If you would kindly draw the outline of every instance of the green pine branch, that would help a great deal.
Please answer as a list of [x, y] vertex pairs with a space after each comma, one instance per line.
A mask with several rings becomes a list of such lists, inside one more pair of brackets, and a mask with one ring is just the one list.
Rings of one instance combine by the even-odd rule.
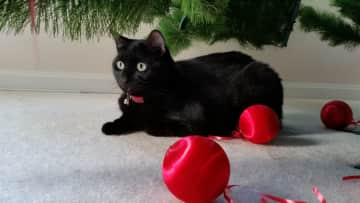
[[322, 40], [328, 41], [331, 46], [345, 45], [346, 47], [351, 48], [355, 47], [355, 46], [359, 45], [360, 41], [360, 30], [358, 25], [354, 25], [335, 15], [327, 12], [323, 12], [317, 11], [314, 8], [307, 6], [301, 8], [300, 15], [300, 21], [302, 29], [307, 32], [316, 32], [320, 34]]
[[352, 20], [353, 20], [354, 23], [359, 26], [360, 24], [360, 1], [356, 0], [333, 0], [332, 3], [332, 5], [338, 7], [341, 14], [346, 17]]
[[[112, 0], [105, 2], [101, 0], [73, 1], [75, 0], [38, 0], [36, 3], [36, 30], [39, 31], [43, 29], [55, 37], [61, 35], [72, 40], [79, 40], [83, 38], [87, 39], [98, 38], [104, 35], [110, 35], [110, 28], [122, 33], [135, 33], [143, 22], [152, 22], [156, 17], [163, 16], [167, 13], [170, 5], [170, 0], [159, 0], [155, 1], [149, 0]], [[27, 1], [19, 0], [4, 0], [0, 2], [0, 31], [11, 32], [16, 34], [21, 33], [29, 24], [29, 10]]]
[[228, 5], [228, 0], [178, 0], [174, 2], [180, 7], [180, 8], [184, 15], [188, 17], [193, 24], [208, 24], [213, 23], [217, 20], [218, 16], [223, 14], [226, 9]]

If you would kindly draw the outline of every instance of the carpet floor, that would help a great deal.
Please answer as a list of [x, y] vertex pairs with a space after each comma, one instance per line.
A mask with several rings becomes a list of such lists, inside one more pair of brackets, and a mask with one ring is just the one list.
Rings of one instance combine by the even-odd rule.
[[[53, 93], [7, 92], [0, 92], [0, 202], [9, 203], [35, 202], [96, 203], [128, 202], [135, 203], [172, 203], [178, 202], [167, 189], [162, 180], [161, 171], [163, 157], [167, 149], [178, 138], [163, 138], [153, 137], [143, 133], [137, 133], [125, 136], [104, 136], [99, 129], [105, 121], [109, 121], [120, 115], [117, 105], [117, 95]], [[219, 142], [228, 155], [231, 163], [231, 173], [230, 184], [240, 185], [232, 190], [232, 196], [237, 203], [246, 203], [259, 202], [260, 196], [258, 191], [292, 199], [297, 199], [309, 202], [318, 202], [311, 190], [315, 185], [330, 203], [360, 203], [360, 180], [342, 181], [342, 177], [348, 175], [360, 175], [360, 170], [353, 167], [360, 164], [360, 133], [341, 132], [324, 129], [319, 118], [319, 111], [326, 101], [314, 100], [286, 99], [284, 109], [284, 128], [275, 141], [268, 145], [257, 145], [241, 140], [223, 141]], [[349, 101], [353, 108], [355, 116], [360, 117], [360, 101]], [[216, 202], [225, 202], [222, 196]]]

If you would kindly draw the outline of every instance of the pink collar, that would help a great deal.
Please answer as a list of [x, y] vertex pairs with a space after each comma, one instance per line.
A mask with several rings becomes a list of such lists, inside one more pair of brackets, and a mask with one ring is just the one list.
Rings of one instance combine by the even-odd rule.
[[141, 96], [136, 96], [130, 95], [130, 99], [136, 103], [142, 104], [143, 102], [144, 104], [144, 98]]

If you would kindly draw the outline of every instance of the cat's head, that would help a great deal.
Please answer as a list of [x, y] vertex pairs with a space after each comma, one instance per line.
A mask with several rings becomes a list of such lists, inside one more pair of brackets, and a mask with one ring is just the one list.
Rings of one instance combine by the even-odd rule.
[[156, 30], [153, 30], [146, 39], [136, 40], [138, 39], [131, 39], [121, 36], [115, 37], [117, 51], [117, 55], [114, 59], [112, 65], [115, 78], [119, 86], [124, 92], [128, 92], [129, 94], [142, 96], [150, 91], [155, 91], [160, 90], [168, 85], [167, 83], [171, 82], [171, 74], [172, 76], [174, 62], [165, 44], [164, 38], [160, 31]]

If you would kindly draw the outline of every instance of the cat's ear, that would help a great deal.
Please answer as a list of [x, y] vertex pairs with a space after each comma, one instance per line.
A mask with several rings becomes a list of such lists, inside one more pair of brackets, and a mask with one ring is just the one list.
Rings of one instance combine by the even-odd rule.
[[165, 41], [164, 38], [160, 31], [156, 30], [153, 30], [149, 35], [147, 39], [146, 40], [147, 44], [152, 48], [156, 48], [156, 49], [160, 50], [162, 56], [166, 51], [165, 45]]
[[114, 40], [116, 44], [116, 47], [118, 51], [122, 48], [127, 45], [131, 42], [131, 39], [125, 38], [127, 37], [122, 36], [119, 34], [115, 32], [113, 32], [111, 33]]

